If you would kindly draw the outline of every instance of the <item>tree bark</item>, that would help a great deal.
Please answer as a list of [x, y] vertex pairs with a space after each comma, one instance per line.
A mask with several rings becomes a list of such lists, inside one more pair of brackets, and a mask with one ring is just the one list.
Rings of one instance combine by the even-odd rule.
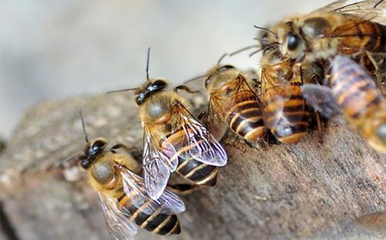
[[[216, 186], [207, 188], [202, 187], [190, 195], [182, 197], [186, 203], [187, 211], [179, 215], [183, 233], [177, 236], [162, 237], [140, 230], [135, 239], [212, 239], [348, 239], [377, 239], [381, 236], [386, 237], [384, 216], [381, 212], [386, 211], [386, 156], [375, 152], [357, 133], [346, 126], [330, 124], [322, 133], [313, 132], [305, 136], [297, 145], [284, 144], [261, 146], [247, 144], [230, 132], [221, 141], [229, 155], [229, 164], [221, 169]], [[6, 216], [17, 239], [33, 240], [56, 239], [109, 239], [96, 193], [84, 178], [76, 182], [67, 182], [57, 167], [60, 162], [80, 152], [84, 144], [84, 138], [79, 118], [78, 111], [83, 110], [90, 138], [104, 137], [115, 143], [122, 142], [136, 149], [138, 157], [142, 149], [142, 130], [138, 117], [138, 109], [132, 100], [134, 95], [123, 93], [119, 94], [74, 98], [61, 101], [48, 101], [33, 107], [26, 113], [0, 157], [0, 199]], [[377, 218], [372, 217], [357, 219], [369, 213], [379, 213]], [[12, 239], [9, 232], [2, 235]]]

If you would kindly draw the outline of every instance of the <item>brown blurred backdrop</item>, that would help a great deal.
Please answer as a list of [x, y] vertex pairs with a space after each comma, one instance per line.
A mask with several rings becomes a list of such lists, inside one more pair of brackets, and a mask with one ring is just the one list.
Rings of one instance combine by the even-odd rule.
[[[196, 0], [192, 1], [152, 0], [143, 1], [125, 0], [104, 1], [100, 0], [68, 0], [64, 1], [58, 0], [0, 0], [0, 135], [9, 136], [23, 112], [27, 107], [45, 99], [60, 99], [71, 96], [83, 94], [99, 93], [124, 87], [134, 87], [145, 79], [145, 68], [146, 48], [152, 47], [150, 70], [150, 76], [165, 77], [173, 83], [180, 83], [203, 72], [213, 65], [222, 54], [252, 44], [256, 31], [253, 26], [255, 24], [263, 26], [284, 16], [296, 13], [304, 13], [330, 3], [332, 1], [302, 0], [291, 1], [279, 0], [268, 1], [256, 0]], [[256, 57], [249, 59], [245, 53], [228, 60], [241, 68], [256, 67]]]

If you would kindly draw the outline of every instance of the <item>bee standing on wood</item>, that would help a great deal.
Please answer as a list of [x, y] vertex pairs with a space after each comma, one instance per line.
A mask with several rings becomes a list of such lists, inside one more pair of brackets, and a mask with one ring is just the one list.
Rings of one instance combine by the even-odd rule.
[[156, 201], [150, 198], [146, 191], [144, 181], [139, 175], [141, 168], [140, 164], [132, 158], [127, 151], [127, 147], [121, 144], [117, 144], [110, 148], [107, 147], [108, 143], [105, 139], [101, 138], [89, 141], [86, 133], [84, 121], [82, 117], [83, 128], [85, 133], [86, 145], [83, 153], [78, 158], [79, 164], [87, 173], [88, 178], [94, 189], [98, 192], [109, 231], [114, 238], [118, 240], [131, 239], [132, 236], [136, 234], [138, 227], [145, 229], [150, 232], [162, 235], [179, 234], [181, 230], [179, 222], [175, 214], [185, 211], [185, 206], [182, 200], [176, 195], [168, 190], [164, 191]]
[[142, 86], [131, 90], [135, 90], [136, 102], [140, 109], [139, 117], [140, 117], [144, 130], [143, 168], [144, 174], [144, 179], [147, 192], [151, 198], [156, 199], [160, 197], [166, 186], [170, 177], [170, 173], [176, 171], [185, 178], [196, 184], [203, 185], [213, 185], [215, 184], [218, 171], [217, 166], [224, 166], [227, 162], [227, 156], [225, 151], [219, 143], [211, 134], [189, 111], [186, 103], [182, 96], [177, 93], [178, 88], [191, 92], [186, 86], [178, 86], [172, 91], [167, 90], [168, 83], [162, 79], [150, 79], [148, 75], [149, 57], [150, 50], [149, 48], [147, 66], [147, 80]]
[[249, 85], [249, 80], [246, 75], [242, 73], [233, 66], [220, 64], [222, 57], [216, 66], [215, 66], [206, 73], [204, 82], [206, 91], [207, 91], [209, 100], [208, 120], [213, 125], [221, 125], [223, 122], [237, 134], [250, 141], [255, 141], [261, 139], [265, 132], [265, 127], [263, 123], [260, 105], [260, 101], [256, 93], [251, 88]]

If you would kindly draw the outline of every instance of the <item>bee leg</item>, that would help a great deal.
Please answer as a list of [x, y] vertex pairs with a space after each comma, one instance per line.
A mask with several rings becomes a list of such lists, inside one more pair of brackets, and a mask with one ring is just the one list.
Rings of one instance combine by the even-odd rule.
[[183, 90], [189, 93], [202, 93], [199, 91], [193, 91], [188, 87], [185, 85], [178, 85], [180, 86], [176, 86], [173, 90], [175, 91], [173, 92], [178, 92], [178, 90]]
[[378, 73], [378, 65], [376, 61], [371, 55], [370, 53], [366, 51], [362, 54], [361, 61], [362, 64], [369, 73], [374, 76], [377, 71]]
[[181, 195], [188, 195], [190, 194], [197, 189], [198, 186], [193, 184], [169, 184], [168, 183], [167, 188], [174, 193]]

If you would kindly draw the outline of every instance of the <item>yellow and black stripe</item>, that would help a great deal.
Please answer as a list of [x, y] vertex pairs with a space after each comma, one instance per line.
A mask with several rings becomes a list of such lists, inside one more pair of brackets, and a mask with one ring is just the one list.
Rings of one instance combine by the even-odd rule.
[[379, 90], [376, 86], [373, 79], [372, 79], [361, 71], [358, 71], [356, 65], [351, 64], [351, 62], [346, 62], [336, 66], [335, 69], [337, 69], [332, 76], [332, 88], [338, 104], [349, 118], [350, 117], [355, 120], [363, 117], [367, 117], [370, 109], [375, 109], [372, 107], [377, 107], [382, 101], [382, 96]]
[[[186, 132], [185, 132], [188, 128], [184, 129], [182, 125], [182, 127], [171, 133], [167, 135], [165, 140], [165, 144], [169, 145], [173, 145], [178, 151], [169, 161], [174, 161], [178, 160], [178, 166], [176, 172], [186, 179], [198, 185], [207, 185], [212, 186], [216, 184], [217, 176], [218, 172], [218, 168], [198, 161], [191, 157], [183, 158], [180, 156], [188, 156], [187, 152], [194, 148], [201, 148], [197, 146], [204, 140], [198, 138], [196, 145], [193, 144], [189, 145], [186, 144]], [[195, 133], [191, 133], [192, 135]]]
[[232, 95], [230, 101], [228, 101], [234, 104], [230, 106], [224, 106], [226, 114], [224, 118], [231, 129], [238, 134], [248, 140], [253, 141], [260, 139], [264, 135], [265, 128], [262, 117], [260, 106], [260, 102], [254, 92], [246, 90], [242, 90], [244, 91], [239, 91]]
[[342, 37], [341, 46], [343, 48], [350, 48], [358, 50], [362, 49], [371, 52], [384, 52], [386, 49], [386, 26], [373, 22], [369, 21], [365, 21], [362, 19], [351, 19], [346, 21], [343, 25], [335, 30], [333, 35], [339, 36], [340, 35], [344, 37]]
[[132, 204], [130, 195], [126, 195], [125, 193], [118, 199], [120, 207], [125, 209], [125, 211], [129, 212], [131, 216], [130, 220], [136, 223], [140, 227], [146, 230], [160, 235], [164, 235], [179, 234], [181, 231], [180, 225], [178, 219], [176, 215], [167, 215], [161, 213], [162, 207], [161, 205], [153, 214], [149, 215], [142, 210], [145, 209], [151, 204], [155, 201], [149, 198], [144, 201], [143, 205], [138, 208]]
[[291, 84], [283, 86], [278, 86], [266, 89], [266, 90], [262, 97], [263, 111], [263, 116], [264, 122], [278, 140], [285, 143], [297, 143], [305, 134], [309, 125], [308, 119], [310, 114], [308, 113], [306, 103], [301, 94], [301, 82], [291, 82]]

